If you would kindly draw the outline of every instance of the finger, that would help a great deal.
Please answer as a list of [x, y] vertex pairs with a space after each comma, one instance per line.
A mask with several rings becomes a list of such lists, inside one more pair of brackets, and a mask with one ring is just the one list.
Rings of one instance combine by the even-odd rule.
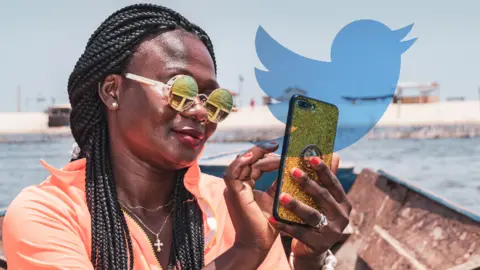
[[298, 168], [294, 168], [291, 173], [293, 180], [298, 183], [301, 188], [309, 195], [310, 195], [315, 202], [316, 203], [329, 214], [334, 215], [338, 213], [340, 208], [339, 204], [326, 188], [321, 187], [317, 182], [312, 179], [305, 173]]
[[347, 199], [346, 193], [345, 193], [341, 184], [333, 172], [329, 169], [327, 164], [324, 161], [317, 157], [310, 158], [311, 165], [317, 176], [319, 181], [330, 193], [339, 203], [344, 203]]
[[267, 190], [266, 193], [272, 197], [273, 198], [275, 196], [277, 188], [277, 180], [275, 180], [272, 184]]
[[307, 227], [287, 224], [279, 222], [270, 217], [269, 222], [282, 233], [287, 235], [293, 238], [306, 245], [310, 249], [314, 252], [323, 252], [327, 249], [329, 249], [332, 244], [335, 243], [341, 234], [334, 230], [328, 226], [318, 229], [314, 229]]
[[238, 180], [245, 181], [253, 188], [255, 185], [255, 181], [259, 179], [264, 172], [270, 172], [278, 169], [280, 165], [280, 156], [276, 155], [272, 155], [272, 153], [267, 153], [261, 158], [251, 166], [247, 166], [243, 167], [242, 171], [239, 176]]
[[271, 172], [279, 169], [280, 165], [280, 156], [270, 155], [265, 155], [267, 156], [263, 158], [254, 163], [252, 166], [251, 176], [254, 180], [258, 180], [264, 172]]
[[253, 192], [255, 201], [262, 210], [265, 217], [269, 218], [271, 215], [272, 210], [273, 198], [266, 193], [258, 190], [254, 190]]
[[238, 178], [240, 180], [250, 180], [251, 178], [252, 169], [251, 166], [246, 166], [244, 167], [243, 167], [241, 172]]
[[239, 180], [246, 182], [254, 189], [257, 180], [261, 177], [264, 172], [270, 172], [276, 170], [278, 170], [280, 162], [280, 156], [269, 156], [268, 154], [264, 156], [266, 156], [255, 163], [251, 166], [244, 167]]
[[[251, 149], [242, 155], [237, 157], [229, 166], [224, 174], [224, 179], [226, 182], [227, 188], [236, 191], [241, 191], [244, 187], [242, 182], [237, 180], [242, 180], [240, 177], [245, 167], [250, 165], [262, 158], [267, 154], [275, 151], [278, 147], [278, 143], [275, 141], [264, 143], [251, 148]], [[250, 186], [254, 187], [254, 181], [247, 178]]]
[[269, 141], [271, 142], [266, 142], [255, 146], [250, 149], [247, 153], [252, 153], [253, 156], [250, 164], [252, 164], [256, 162], [267, 154], [271, 153], [277, 150], [279, 146], [277, 142], [275, 141]]
[[248, 166], [250, 162], [253, 157], [252, 153], [247, 153], [242, 156], [234, 160], [227, 168], [224, 174], [223, 173], [223, 178], [226, 184], [228, 190], [237, 191], [239, 191], [243, 189], [243, 184], [240, 180], [239, 182], [238, 180], [243, 169], [244, 168]]
[[233, 180], [240, 179], [241, 174], [244, 169], [245, 168], [249, 166], [252, 159], [253, 159], [253, 155], [251, 152], [247, 152], [239, 158], [235, 159], [229, 167], [231, 170], [231, 179]]
[[[275, 196], [277, 188], [277, 180], [275, 180], [266, 191], [267, 194], [273, 198]], [[268, 155], [271, 155], [280, 157], [279, 155], [272, 153]]]
[[292, 225], [283, 223], [278, 221], [273, 217], [272, 216], [269, 220], [269, 221], [276, 229], [280, 230], [280, 233], [287, 236], [298, 240], [303, 243], [308, 245], [310, 240], [307, 239], [313, 239], [317, 238], [312, 229], [307, 227], [299, 226]]
[[335, 176], [336, 174], [337, 176], [340, 160], [340, 158], [338, 154], [334, 153], [333, 152], [331, 166], [331, 170]]
[[252, 170], [251, 166], [245, 166], [244, 168], [243, 166], [242, 173], [241, 171], [239, 178], [236, 180], [242, 181], [242, 182], [247, 184], [253, 188], [251, 189], [253, 189], [255, 185], [255, 181], [252, 177], [251, 174]]
[[293, 198], [290, 194], [282, 193], [280, 196], [280, 202], [284, 207], [292, 212], [296, 215], [306, 223], [312, 227], [314, 227], [319, 224], [322, 218], [322, 214], [315, 209]]

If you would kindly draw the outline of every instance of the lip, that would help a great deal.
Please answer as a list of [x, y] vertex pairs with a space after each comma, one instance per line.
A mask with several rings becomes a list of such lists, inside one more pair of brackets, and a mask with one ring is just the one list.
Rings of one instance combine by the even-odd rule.
[[189, 127], [184, 127], [182, 128], [177, 128], [172, 129], [177, 139], [184, 144], [192, 148], [197, 148], [202, 145], [203, 139], [205, 137], [203, 132], [199, 130]]
[[183, 127], [181, 128], [173, 128], [172, 131], [193, 137], [193, 138], [201, 140], [205, 137], [204, 132], [201, 131], [197, 129], [190, 127]]

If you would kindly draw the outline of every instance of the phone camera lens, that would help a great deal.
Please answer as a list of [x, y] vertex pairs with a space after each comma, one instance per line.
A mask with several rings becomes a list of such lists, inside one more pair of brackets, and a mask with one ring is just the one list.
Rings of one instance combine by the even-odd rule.
[[299, 107], [303, 109], [307, 109], [310, 108], [311, 105], [307, 102], [302, 100], [301, 100], [297, 101], [298, 108]]

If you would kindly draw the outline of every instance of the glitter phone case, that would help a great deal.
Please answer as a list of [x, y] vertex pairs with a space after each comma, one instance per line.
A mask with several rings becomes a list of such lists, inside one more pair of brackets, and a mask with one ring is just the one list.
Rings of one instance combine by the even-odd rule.
[[316, 174], [311, 170], [310, 165], [304, 158], [315, 156], [320, 156], [330, 167], [333, 153], [339, 112], [335, 105], [324, 102], [300, 95], [293, 95], [290, 100], [287, 122], [283, 144], [281, 160], [274, 203], [273, 215], [277, 220], [292, 224], [306, 225], [307, 224], [292, 212], [284, 208], [279, 202], [279, 197], [282, 192], [288, 193], [297, 200], [302, 202], [322, 212], [322, 210], [313, 200], [309, 195], [305, 193], [297, 183], [291, 178], [291, 172], [295, 166], [302, 170], [310, 176], [314, 181], [318, 181]]

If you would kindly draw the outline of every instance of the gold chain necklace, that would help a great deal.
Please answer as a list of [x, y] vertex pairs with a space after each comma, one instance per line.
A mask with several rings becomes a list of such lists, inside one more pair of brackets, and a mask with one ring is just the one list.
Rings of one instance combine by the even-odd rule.
[[150, 209], [140, 206], [135, 206], [135, 207], [128, 204], [127, 202], [123, 201], [122, 202], [127, 205], [129, 209], [136, 209], [140, 208], [146, 210], [146, 211], [150, 211], [152, 212], [157, 211], [169, 205], [174, 201], [172, 200], [167, 204], [158, 206], [158, 207], [154, 209]]
[[159, 236], [166, 224], [168, 219], [172, 213], [173, 212], [173, 208], [165, 219], [164, 223], [158, 232], [158, 233], [153, 232], [140, 218], [127, 207], [122, 203], [120, 203], [130, 214], [134, 215], [141, 224], [150, 232], [157, 237], [155, 242], [154, 245], [156, 247], [156, 251], [159, 252], [161, 251], [161, 247], [163, 247], [163, 243], [160, 241]]

